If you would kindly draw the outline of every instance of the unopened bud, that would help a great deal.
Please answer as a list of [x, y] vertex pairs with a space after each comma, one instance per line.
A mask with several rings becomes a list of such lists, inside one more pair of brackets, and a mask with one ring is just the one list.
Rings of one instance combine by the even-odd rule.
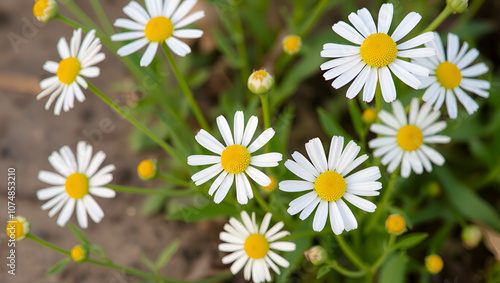
[[270, 90], [273, 86], [274, 82], [274, 78], [269, 73], [264, 70], [257, 70], [259, 71], [254, 71], [250, 76], [248, 80], [248, 87], [251, 92], [259, 95], [264, 94], [270, 91]]
[[49, 21], [55, 17], [57, 15], [58, 11], [58, 5], [56, 1], [54, 0], [36, 0], [36, 1], [33, 7], [33, 13], [37, 20], [44, 23]]
[[468, 0], [447, 0], [446, 2], [448, 6], [452, 8], [455, 13], [462, 13], [467, 9], [468, 5]]
[[315, 265], [319, 265], [323, 263], [327, 260], [328, 255], [325, 249], [318, 245], [316, 245], [307, 250], [303, 253], [307, 260], [311, 262], [311, 263]]
[[464, 228], [461, 233], [462, 242], [464, 246], [468, 249], [472, 249], [478, 246], [482, 238], [482, 233], [478, 226], [474, 225], [469, 225]]

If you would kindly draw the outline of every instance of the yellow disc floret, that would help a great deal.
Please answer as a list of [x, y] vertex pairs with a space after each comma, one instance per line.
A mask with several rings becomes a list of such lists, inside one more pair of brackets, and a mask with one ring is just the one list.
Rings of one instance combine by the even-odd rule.
[[261, 70], [254, 72], [252, 75], [252, 79], [255, 80], [260, 80], [258, 81], [263, 82], [263, 80], [267, 77], [268, 73], [267, 72], [263, 70]]
[[413, 125], [407, 125], [400, 128], [397, 134], [397, 142], [398, 144], [403, 150], [408, 151], [413, 151], [419, 148], [423, 143], [423, 134], [421, 130], [417, 127]]
[[447, 61], [446, 61], [442, 63], [436, 68], [436, 77], [440, 84], [447, 89], [453, 89], [459, 86], [462, 79], [462, 76], [460, 71], [458, 67], [454, 64]]
[[173, 32], [173, 25], [170, 19], [162, 16], [158, 16], [160, 17], [155, 17], [150, 20], [146, 25], [145, 30], [145, 37], [152, 42], [163, 42], [171, 36]]
[[81, 245], [75, 245], [71, 250], [71, 258], [76, 262], [80, 262], [84, 261], [87, 257], [88, 256], [88, 252], [86, 248]]
[[49, 21], [57, 15], [58, 7], [57, 2], [54, 0], [37, 0], [34, 5], [33, 8], [33, 15], [41, 22], [47, 22]]
[[83, 197], [88, 194], [89, 190], [89, 180], [84, 174], [80, 173], [75, 173], [68, 176], [66, 180], [65, 187], [66, 191], [71, 198], [75, 199], [79, 199]]
[[259, 234], [253, 234], [249, 236], [248, 236], [244, 244], [244, 249], [249, 258], [255, 259], [259, 259], [264, 258], [267, 254], [269, 250], [269, 243], [263, 235]]
[[438, 255], [433, 254], [426, 257], [425, 262], [426, 267], [429, 272], [434, 274], [438, 273], [443, 269], [444, 263], [441, 257]]
[[283, 48], [284, 52], [291, 55], [297, 53], [299, 50], [300, 52], [301, 44], [301, 37], [300, 37], [296, 35], [290, 35], [286, 37], [285, 37], [282, 43]]
[[250, 163], [251, 156], [247, 148], [241, 145], [231, 145], [224, 150], [221, 155], [221, 162], [222, 166], [227, 173], [238, 174], [244, 172]]
[[360, 54], [363, 61], [368, 65], [378, 68], [386, 66], [395, 60], [397, 52], [397, 48], [396, 44], [392, 38], [384, 33], [376, 33], [367, 37], [363, 42], [360, 47]]
[[323, 199], [327, 201], [335, 201], [339, 199], [343, 196], [346, 191], [346, 182], [344, 178], [338, 173], [334, 171], [327, 171], [320, 174], [314, 183], [314, 187], [317, 194]]
[[60, 81], [61, 82], [68, 85], [74, 82], [79, 73], [81, 69], [81, 65], [78, 59], [77, 59], [73, 57], [69, 57], [60, 61], [58, 69], [56, 73]]
[[364, 110], [362, 114], [362, 117], [365, 123], [369, 124], [374, 123], [377, 117], [377, 113], [375, 109], [373, 108], [369, 108], [365, 110]]
[[45, 11], [49, 6], [49, 1], [47, 0], [39, 0], [37, 1], [36, 1], [33, 7], [33, 13], [36, 18], [45, 16]]
[[140, 162], [137, 168], [137, 171], [140, 177], [147, 180], [153, 178], [156, 174], [156, 167], [155, 163], [151, 160], [144, 160]]
[[21, 216], [17, 216], [16, 218], [7, 222], [6, 230], [8, 238], [14, 239], [17, 241], [24, 239], [30, 232], [30, 223], [25, 217]]
[[398, 234], [404, 231], [406, 227], [406, 223], [404, 219], [401, 215], [397, 214], [392, 214], [394, 215], [389, 215], [386, 221], [386, 227], [388, 231], [393, 233]]

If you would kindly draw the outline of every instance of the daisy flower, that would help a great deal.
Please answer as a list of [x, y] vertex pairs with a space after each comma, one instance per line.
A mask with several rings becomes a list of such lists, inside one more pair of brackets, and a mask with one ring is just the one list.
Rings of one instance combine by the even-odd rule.
[[409, 13], [396, 28], [390, 37], [388, 33], [393, 19], [393, 4], [383, 4], [380, 8], [377, 27], [369, 11], [365, 8], [359, 10], [355, 13], [351, 13], [348, 17], [354, 28], [342, 20], [331, 27], [337, 34], [356, 45], [349, 45], [330, 43], [324, 45], [321, 56], [325, 58], [336, 58], [321, 65], [321, 70], [327, 70], [323, 75], [326, 80], [334, 79], [331, 86], [336, 89], [342, 87], [354, 79], [346, 94], [347, 98], [352, 99], [363, 89], [363, 100], [370, 103], [374, 96], [377, 83], [379, 80], [383, 98], [387, 103], [396, 100], [396, 91], [391, 72], [393, 73], [406, 84], [415, 89], [419, 88], [421, 84], [419, 79], [414, 75], [428, 76], [429, 72], [427, 68], [406, 61], [399, 58], [412, 58], [432, 56], [436, 52], [431, 48], [414, 48], [431, 40], [434, 36], [432, 32], [428, 32], [401, 43], [396, 44], [412, 30], [422, 18], [420, 14], [413, 12]]
[[225, 232], [220, 232], [220, 239], [226, 243], [219, 244], [219, 250], [232, 253], [222, 258], [222, 262], [225, 264], [233, 263], [230, 269], [233, 274], [237, 274], [244, 266], [244, 280], [252, 280], [257, 283], [271, 280], [270, 267], [275, 273], [280, 274], [280, 270], [277, 265], [285, 268], [289, 267], [289, 262], [272, 250], [285, 251], [294, 251], [297, 247], [293, 242], [275, 241], [291, 234], [287, 231], [280, 231], [284, 225], [281, 221], [268, 230], [272, 214], [268, 212], [264, 217], [260, 227], [257, 225], [254, 212], [251, 219], [246, 211], [242, 211], [241, 216], [242, 222], [232, 217], [224, 227]]
[[114, 26], [127, 29], [132, 31], [115, 34], [111, 36], [111, 41], [121, 41], [134, 40], [134, 41], [120, 48], [117, 52], [119, 56], [126, 56], [131, 54], [148, 45], [146, 50], [140, 61], [140, 66], [148, 66], [152, 61], [160, 44], [165, 42], [170, 49], [176, 54], [180, 56], [185, 56], [191, 52], [191, 48], [185, 43], [177, 38], [199, 38], [203, 35], [203, 31], [196, 29], [181, 29], [184, 27], [204, 17], [204, 11], [197, 11], [187, 16], [188, 12], [195, 6], [198, 0], [185, 0], [179, 6], [180, 0], [146, 0], [145, 2], [147, 11], [140, 5], [136, 1], [132, 1], [123, 8], [123, 12], [129, 16], [132, 20], [119, 18], [115, 21]]
[[491, 85], [489, 81], [476, 79], [473, 79], [488, 72], [488, 67], [483, 62], [470, 66], [473, 61], [479, 56], [479, 51], [475, 48], [468, 50], [469, 44], [465, 41], [459, 51], [459, 40], [458, 36], [452, 33], [448, 34], [446, 55], [444, 50], [443, 45], [438, 33], [435, 33], [434, 40], [426, 44], [426, 46], [436, 48], [436, 55], [428, 58], [418, 58], [413, 62], [431, 70], [431, 75], [425, 78], [421, 78], [422, 82], [421, 88], [427, 88], [422, 98], [422, 100], [433, 106], [433, 110], [439, 110], [445, 101], [449, 117], [453, 119], [457, 118], [458, 112], [456, 98], [464, 106], [469, 115], [475, 112], [480, 107], [464, 90], [468, 91], [484, 98], [488, 98]]
[[50, 163], [59, 174], [42, 170], [39, 172], [38, 179], [52, 186], [37, 191], [37, 199], [42, 200], [51, 199], [40, 207], [44, 210], [51, 209], [48, 214], [52, 217], [63, 208], [57, 220], [58, 226], [64, 226], [73, 213], [76, 203], [76, 214], [79, 225], [83, 228], [87, 228], [87, 213], [95, 223], [99, 223], [102, 219], [104, 214], [101, 208], [91, 195], [106, 198], [113, 198], [115, 195], [115, 191], [111, 189], [102, 187], [112, 181], [113, 177], [110, 172], [116, 169], [114, 165], [107, 165], [97, 171], [107, 155], [101, 151], [92, 156], [92, 146], [81, 140], [77, 145], [76, 158], [68, 146], [64, 146], [57, 152], [52, 152], [48, 159]]
[[95, 38], [95, 30], [91, 30], [82, 41], [82, 30], [81, 28], [74, 30], [69, 46], [64, 36], [60, 39], [57, 46], [58, 52], [62, 60], [58, 63], [53, 61], [46, 61], [43, 67], [43, 69], [56, 75], [45, 79], [40, 82], [40, 86], [43, 91], [36, 97], [39, 100], [46, 96], [51, 95], [45, 105], [45, 109], [48, 110], [54, 101], [58, 98], [54, 108], [54, 115], [60, 115], [61, 110], [68, 111], [74, 107], [74, 101], [75, 97], [79, 102], [83, 102], [85, 98], [80, 86], [86, 89], [88, 85], [84, 77], [94, 78], [100, 75], [100, 69], [94, 65], [106, 59], [104, 53], [100, 53], [101, 45], [99, 38]]
[[328, 160], [325, 154], [323, 146], [319, 138], [312, 139], [304, 145], [311, 162], [299, 152], [294, 152], [291, 157], [295, 160], [286, 160], [285, 165], [290, 171], [303, 180], [289, 180], [280, 182], [279, 189], [286, 192], [297, 192], [310, 191], [289, 203], [288, 212], [291, 216], [301, 212], [299, 218], [305, 221], [317, 207], [313, 222], [313, 231], [323, 231], [328, 215], [330, 216], [330, 222], [333, 232], [338, 235], [344, 230], [349, 231], [357, 228], [357, 222], [352, 212], [344, 200], [365, 211], [372, 212], [376, 210], [376, 205], [358, 196], [377, 196], [382, 186], [381, 182], [376, 182], [381, 176], [379, 168], [375, 166], [364, 169], [348, 176], [350, 172], [368, 159], [368, 155], [365, 154], [356, 158], [361, 148], [351, 140], [344, 149], [344, 137], [334, 136], [331, 140]]
[[278, 166], [278, 162], [282, 160], [282, 153], [269, 153], [253, 156], [251, 154], [263, 147], [274, 135], [275, 131], [271, 128], [267, 129], [250, 144], [258, 124], [258, 118], [255, 116], [251, 116], [245, 128], [244, 123], [244, 115], [242, 111], [237, 111], [234, 120], [234, 139], [227, 121], [222, 115], [217, 118], [217, 125], [226, 145], [224, 146], [206, 131], [202, 129], [195, 137], [198, 143], [213, 153], [217, 154], [217, 156], [209, 155], [193, 155], [188, 157], [188, 164], [192, 166], [207, 165], [214, 164], [190, 177], [195, 183], [198, 186], [219, 175], [212, 184], [209, 190], [210, 195], [216, 194], [214, 198], [215, 203], [220, 203], [226, 196], [234, 181], [236, 181], [236, 193], [237, 199], [240, 204], [246, 204], [253, 196], [252, 188], [246, 175], [248, 176], [261, 186], [268, 186], [272, 183], [270, 177], [260, 171], [252, 166], [265, 167], [273, 167]]
[[373, 153], [375, 157], [383, 156], [381, 162], [384, 166], [388, 165], [387, 169], [391, 174], [401, 163], [401, 176], [407, 178], [412, 170], [417, 174], [422, 174], [424, 167], [428, 172], [432, 171], [432, 163], [440, 166], [444, 164], [445, 160], [441, 154], [427, 145], [430, 143], [448, 143], [451, 139], [447, 136], [436, 134], [446, 128], [446, 121], [435, 122], [440, 116], [440, 111], [435, 111], [431, 112], [431, 106], [424, 103], [420, 109], [418, 99], [414, 97], [411, 102], [408, 119], [401, 101], [396, 101], [392, 104], [394, 116], [382, 109], [378, 116], [385, 125], [381, 124], [371, 124], [370, 131], [383, 136], [371, 140], [368, 144], [370, 148], [375, 149]]

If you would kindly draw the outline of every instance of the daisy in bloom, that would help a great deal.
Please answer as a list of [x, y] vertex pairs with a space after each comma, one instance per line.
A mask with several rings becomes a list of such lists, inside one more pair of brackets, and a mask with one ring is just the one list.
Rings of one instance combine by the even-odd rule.
[[83, 102], [85, 98], [80, 86], [86, 89], [88, 85], [84, 77], [94, 78], [100, 75], [100, 69], [94, 65], [106, 59], [104, 53], [100, 53], [101, 45], [100, 40], [95, 37], [95, 30], [91, 30], [82, 41], [82, 29], [74, 30], [69, 46], [64, 36], [60, 39], [57, 46], [58, 52], [62, 60], [58, 63], [53, 61], [46, 61], [43, 67], [43, 69], [56, 75], [45, 79], [40, 82], [40, 86], [43, 90], [37, 97], [38, 100], [50, 95], [48, 100], [45, 105], [45, 109], [48, 110], [54, 101], [57, 99], [54, 109], [54, 115], [60, 115], [61, 110], [68, 111], [74, 107], [74, 101], [75, 97], [79, 102]]
[[195, 6], [198, 0], [185, 0], [179, 6], [180, 0], [146, 0], [145, 2], [147, 11], [140, 5], [136, 1], [132, 1], [123, 8], [123, 12], [129, 16], [132, 20], [119, 18], [115, 21], [114, 26], [127, 29], [131, 31], [116, 34], [111, 36], [111, 41], [121, 41], [134, 40], [134, 41], [120, 48], [117, 52], [119, 56], [126, 56], [131, 54], [148, 45], [146, 50], [140, 61], [140, 66], [148, 66], [152, 61], [161, 43], [165, 42], [170, 49], [176, 54], [180, 56], [185, 56], [191, 52], [191, 48], [185, 43], [177, 38], [199, 38], [203, 35], [203, 31], [196, 29], [181, 29], [184, 27], [204, 17], [204, 11], [197, 11], [187, 16], [188, 12]]
[[328, 159], [325, 154], [323, 146], [319, 138], [312, 139], [304, 145], [311, 162], [299, 152], [294, 152], [291, 157], [295, 160], [286, 160], [285, 165], [290, 171], [303, 180], [289, 180], [280, 182], [279, 189], [286, 192], [298, 192], [309, 191], [289, 204], [288, 214], [294, 215], [301, 212], [299, 218], [305, 220], [317, 208], [313, 222], [313, 230], [318, 232], [323, 230], [329, 214], [332, 229], [335, 234], [341, 234], [344, 230], [349, 231], [357, 228], [357, 222], [352, 212], [344, 200], [361, 209], [368, 212], [374, 212], [377, 205], [358, 196], [377, 196], [382, 186], [381, 182], [376, 182], [381, 176], [379, 168], [375, 166], [364, 169], [348, 176], [350, 172], [368, 159], [368, 155], [365, 154], [356, 158], [361, 148], [351, 140], [344, 149], [344, 137], [334, 136], [331, 141]]
[[444, 164], [445, 160], [441, 154], [427, 145], [430, 143], [448, 143], [451, 139], [447, 136], [436, 134], [446, 128], [446, 121], [435, 122], [440, 116], [440, 111], [435, 111], [431, 112], [431, 106], [424, 103], [420, 109], [418, 99], [414, 97], [411, 102], [408, 119], [401, 101], [392, 102], [393, 112], [394, 116], [383, 110], [379, 112], [378, 116], [384, 124], [371, 124], [370, 131], [383, 136], [371, 140], [368, 144], [370, 148], [375, 149], [373, 153], [375, 157], [383, 156], [381, 162], [384, 166], [388, 165], [387, 171], [391, 173], [401, 164], [401, 176], [407, 178], [410, 174], [411, 170], [418, 174], [422, 174], [424, 167], [428, 172], [432, 171], [432, 163], [440, 166]]
[[431, 48], [414, 48], [431, 40], [434, 36], [432, 32], [428, 32], [401, 43], [396, 44], [412, 30], [422, 18], [420, 14], [413, 12], [409, 13], [396, 28], [390, 37], [388, 33], [391, 25], [394, 9], [392, 4], [383, 4], [380, 9], [378, 17], [377, 27], [369, 11], [365, 8], [359, 10], [355, 13], [351, 13], [348, 17], [354, 28], [342, 20], [331, 27], [337, 34], [356, 45], [349, 45], [330, 43], [324, 45], [321, 56], [325, 58], [336, 58], [321, 65], [321, 70], [327, 70], [323, 75], [326, 80], [334, 79], [332, 85], [336, 89], [342, 87], [354, 79], [346, 94], [347, 98], [352, 99], [363, 89], [363, 100], [370, 103], [374, 96], [377, 83], [379, 80], [383, 98], [387, 103], [396, 100], [396, 91], [391, 72], [393, 73], [406, 84], [415, 89], [419, 88], [421, 84], [419, 79], [414, 75], [428, 76], [429, 72], [427, 68], [399, 59], [403, 58], [415, 58], [432, 56], [436, 52]]
[[76, 214], [79, 225], [83, 228], [87, 228], [87, 213], [95, 223], [99, 223], [102, 219], [104, 214], [101, 208], [91, 195], [106, 198], [113, 198], [115, 195], [115, 191], [111, 189], [102, 187], [112, 181], [113, 177], [111, 173], [115, 169], [115, 165], [108, 165], [98, 170], [107, 155], [101, 151], [92, 156], [92, 146], [81, 140], [77, 145], [76, 158], [68, 146], [63, 146], [58, 152], [54, 151], [48, 158], [49, 162], [59, 174], [42, 170], [39, 172], [38, 179], [52, 186], [37, 191], [37, 196], [39, 200], [50, 200], [40, 207], [44, 210], [50, 209], [49, 216], [53, 216], [62, 209], [56, 223], [60, 226], [64, 226], [73, 213], [76, 203]]
[[284, 225], [281, 221], [268, 230], [272, 214], [268, 212], [264, 217], [260, 227], [257, 225], [254, 212], [251, 219], [246, 211], [241, 211], [241, 218], [243, 223], [232, 217], [224, 227], [225, 232], [220, 232], [220, 239], [226, 243], [219, 244], [219, 250], [225, 252], [232, 252], [221, 260], [225, 264], [233, 263], [230, 269], [233, 274], [237, 274], [244, 266], [244, 276], [245, 280], [252, 280], [256, 283], [268, 281], [272, 280], [269, 268], [280, 275], [280, 270], [277, 265], [285, 268], [289, 267], [289, 262], [272, 250], [285, 251], [293, 251], [297, 248], [293, 242], [275, 241], [291, 234], [287, 231], [280, 231]]
[[214, 198], [215, 203], [220, 203], [226, 196], [234, 181], [236, 182], [236, 193], [237, 199], [240, 204], [246, 204], [253, 196], [252, 188], [246, 175], [248, 176], [261, 186], [268, 186], [272, 183], [270, 177], [260, 171], [252, 166], [265, 167], [273, 167], [278, 166], [278, 162], [282, 160], [282, 153], [269, 153], [253, 156], [251, 154], [263, 147], [274, 135], [275, 131], [271, 128], [267, 129], [250, 144], [256, 130], [258, 123], [258, 118], [255, 116], [251, 116], [245, 128], [244, 123], [244, 115], [242, 111], [237, 111], [234, 120], [234, 139], [227, 121], [222, 115], [217, 118], [217, 125], [226, 145], [224, 146], [206, 131], [202, 129], [195, 137], [198, 143], [213, 153], [217, 154], [217, 156], [209, 155], [193, 155], [188, 157], [188, 164], [192, 166], [207, 165], [214, 164], [190, 177], [195, 183], [198, 186], [219, 175], [212, 184], [209, 190], [210, 195], [216, 194]]
[[445, 101], [449, 117], [453, 119], [457, 118], [458, 113], [457, 106], [457, 99], [465, 108], [469, 115], [475, 112], [480, 107], [464, 90], [468, 91], [484, 98], [488, 98], [491, 85], [489, 81], [476, 79], [473, 79], [488, 72], [488, 67], [483, 62], [470, 66], [473, 61], [479, 56], [478, 50], [474, 48], [468, 51], [469, 44], [465, 41], [459, 50], [459, 39], [457, 35], [450, 33], [448, 35], [446, 55], [439, 34], [435, 33], [434, 40], [425, 45], [436, 49], [436, 55], [428, 58], [418, 58], [413, 62], [431, 70], [431, 75], [425, 78], [421, 78], [422, 82], [421, 88], [427, 88], [422, 98], [422, 100], [434, 106], [433, 110], [439, 110]]

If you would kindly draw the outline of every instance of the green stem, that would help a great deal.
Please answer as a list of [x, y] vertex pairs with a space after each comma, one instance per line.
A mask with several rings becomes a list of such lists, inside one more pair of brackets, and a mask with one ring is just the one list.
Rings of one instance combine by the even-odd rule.
[[442, 12], [438, 15], [438, 16], [423, 32], [423, 33], [431, 31], [434, 31], [448, 16], [454, 12], [452, 8], [448, 5], [446, 5]]
[[189, 187], [191, 183], [186, 181], [169, 176], [158, 173], [155, 177], [177, 185]]
[[114, 34], [114, 29], [105, 13], [105, 12], [101, 5], [99, 0], [90, 0], [90, 2], [95, 13], [99, 21], [105, 32], [109, 35]]
[[243, 29], [240, 17], [236, 8], [233, 13], [234, 15], [234, 29], [236, 33], [236, 38], [235, 38], [237, 45], [237, 49], [242, 61], [241, 74], [241, 80], [245, 90], [247, 90], [247, 81], [250, 74], [250, 70], [245, 42]]
[[195, 190], [175, 190], [155, 189], [151, 189], [132, 187], [116, 185], [108, 185], [105, 187], [107, 187], [114, 190], [118, 192], [130, 193], [139, 194], [153, 195], [170, 196], [184, 196], [191, 195], [197, 191]]
[[27, 237], [39, 244], [53, 250], [68, 256], [70, 256], [70, 252], [66, 250], [52, 244], [32, 234], [28, 234]]
[[375, 227], [378, 221], [381, 214], [385, 212], [385, 209], [390, 198], [392, 191], [394, 187], [395, 181], [399, 173], [399, 168], [396, 168], [392, 174], [391, 175], [386, 188], [385, 187], [384, 195], [380, 202], [378, 203], [376, 211], [373, 214], [370, 221], [366, 226], [366, 227], [365, 231], [369, 232], [370, 231]]
[[365, 264], [359, 257], [350, 247], [345, 241], [342, 235], [335, 235], [340, 247], [349, 260], [357, 267], [361, 269], [366, 269], [366, 265]]
[[154, 141], [173, 157], [177, 158], [183, 165], [186, 161], [182, 158], [181, 158], [175, 150], [163, 140], [157, 136], [133, 117], [120, 107], [94, 86], [89, 82], [87, 81], [89, 89], [92, 91], [111, 107], [125, 118], [131, 122], [134, 126], [140, 130]]
[[268, 97], [268, 93], [263, 94], [259, 95], [261, 100], [263, 116], [264, 125], [264, 129], [267, 129], [271, 127], [270, 120], [270, 115]]
[[378, 115], [382, 109], [382, 94], [380, 86], [377, 84], [376, 88], [375, 97], [375, 103], [377, 115], [376, 122], [379, 123], [380, 123], [380, 118], [379, 120]]
[[397, 236], [391, 232], [388, 244], [384, 252], [375, 262], [370, 269], [371, 272], [376, 273], [378, 269], [382, 264], [386, 258], [392, 250], [392, 247], [394, 244]]
[[168, 47], [164, 44], [162, 44], [162, 47], [168, 60], [177, 79], [181, 88], [185, 95], [198, 122], [201, 128], [206, 129], [204, 130], [210, 131], [210, 127], [200, 109], [191, 91], [184, 78], [180, 72], [170, 51]]
[[328, 2], [328, 0], [323, 0], [319, 1], [311, 14], [311, 15], [297, 34], [301, 37], [302, 37], [309, 32], [309, 31], [319, 19], [322, 14], [325, 7]]
[[91, 29], [95, 29], [98, 31], [100, 31], [99, 27], [95, 24], [93, 20], [89, 17], [87, 15], [77, 4], [72, 1], [74, 0], [67, 0], [65, 1], [60, 1], [60, 3], [64, 5], [76, 18], [86, 26], [90, 27]]
[[328, 266], [335, 270], [339, 273], [345, 276], [353, 278], [357, 278], [361, 277], [366, 273], [366, 269], [361, 270], [357, 271], [352, 271], [345, 268], [340, 265], [335, 261], [333, 262], [328, 262]]

